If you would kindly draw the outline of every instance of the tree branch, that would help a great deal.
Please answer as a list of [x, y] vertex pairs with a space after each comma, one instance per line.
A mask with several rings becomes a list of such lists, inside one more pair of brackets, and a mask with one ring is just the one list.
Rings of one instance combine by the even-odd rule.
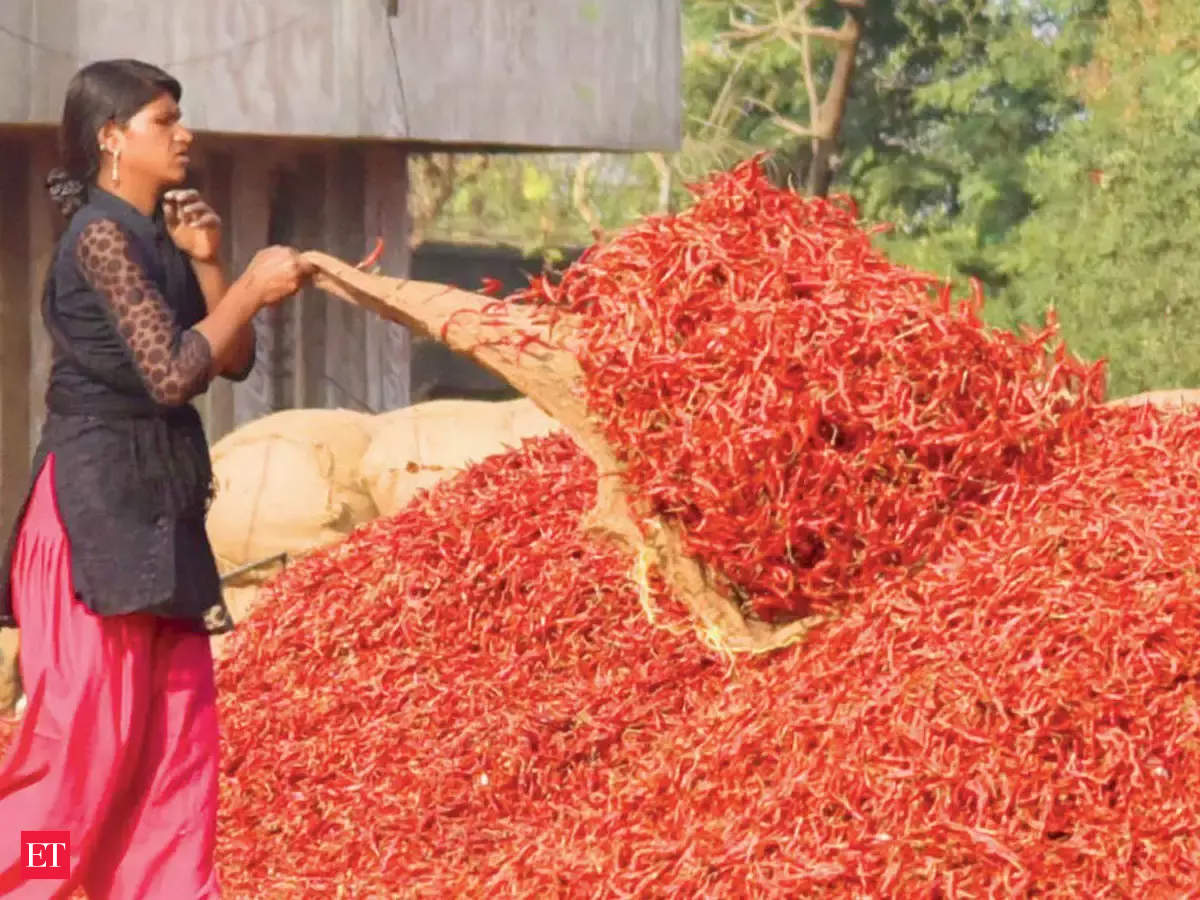
[[846, 10], [845, 20], [840, 30], [839, 45], [830, 86], [821, 105], [819, 130], [821, 135], [816, 145], [813, 160], [808, 172], [807, 185], [809, 193], [819, 196], [827, 193], [831, 176], [831, 163], [847, 104], [854, 74], [858, 48], [863, 29], [862, 3], [857, 0], [839, 0], [839, 4]]
[[822, 134], [791, 119], [782, 115], [766, 102], [751, 98], [747, 98], [747, 103], [760, 108], [770, 114], [772, 123], [798, 136], [806, 138], [820, 138]]
[[423, 242], [427, 229], [438, 216], [457, 188], [466, 185], [480, 176], [488, 167], [489, 159], [482, 155], [469, 158], [465, 165], [452, 154], [423, 154], [412, 157], [410, 171], [412, 179], [411, 202], [412, 227], [409, 240], [410, 246], [415, 249]]
[[653, 152], [648, 154], [651, 162], [657, 172], [659, 179], [658, 211], [662, 214], [668, 214], [671, 210], [671, 188], [673, 175], [672, 170], [665, 157], [662, 153]]
[[583, 156], [575, 172], [573, 183], [572, 196], [575, 207], [588, 226], [594, 240], [599, 241], [603, 240], [604, 232], [597, 213], [589, 203], [587, 178], [589, 171], [599, 158], [599, 153], [591, 153]]
[[734, 32], [725, 35], [732, 41], [758, 40], [768, 37], [783, 37], [792, 35], [813, 37], [837, 43], [846, 40], [843, 30], [819, 26], [804, 26], [792, 25], [782, 21], [760, 26], [752, 26], [745, 23], [733, 23]]
[[[815, 136], [820, 126], [820, 104], [813, 67], [811, 48], [811, 35], [804, 33], [801, 37], [801, 47], [803, 74], [808, 98], [810, 117], [810, 128]], [[814, 137], [811, 146], [812, 155], [815, 160], [818, 153], [818, 139]]]

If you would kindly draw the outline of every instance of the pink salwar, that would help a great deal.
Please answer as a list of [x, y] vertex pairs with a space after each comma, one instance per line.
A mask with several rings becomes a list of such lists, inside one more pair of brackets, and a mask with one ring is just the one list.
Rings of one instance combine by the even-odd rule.
[[[147, 614], [100, 617], [73, 596], [69, 541], [60, 519], [54, 489], [52, 456], [38, 476], [18, 538], [12, 574], [14, 614], [21, 628], [20, 669], [28, 702], [24, 718], [0, 768], [0, 898], [68, 897], [81, 886], [91, 898], [155, 900], [220, 897], [214, 865], [218, 770], [218, 732], [212, 657], [208, 638], [169, 620]], [[28, 880], [22, 873], [19, 836], [23, 830], [70, 830], [70, 877], [65, 880]]]

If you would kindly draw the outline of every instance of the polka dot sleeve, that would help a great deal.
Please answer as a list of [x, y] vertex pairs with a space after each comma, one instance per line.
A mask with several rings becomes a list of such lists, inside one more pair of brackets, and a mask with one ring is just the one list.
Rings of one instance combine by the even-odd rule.
[[172, 311], [156, 286], [135, 259], [129, 238], [119, 225], [110, 220], [102, 219], [90, 223], [82, 229], [76, 250], [80, 270], [86, 281], [107, 303], [118, 331], [130, 352], [136, 367], [152, 398], [160, 405], [181, 406], [206, 389], [211, 378], [212, 352], [207, 339], [194, 329], [179, 329]]

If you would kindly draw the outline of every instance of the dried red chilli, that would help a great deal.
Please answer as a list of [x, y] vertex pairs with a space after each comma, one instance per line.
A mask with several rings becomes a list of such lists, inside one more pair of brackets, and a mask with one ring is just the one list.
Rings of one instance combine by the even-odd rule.
[[[658, 514], [682, 524], [689, 550], [730, 581], [761, 616], [793, 615], [849, 602], [883, 577], [911, 570], [931, 558], [947, 518], [969, 518], [1014, 480], [1042, 478], [1046, 450], [1077, 433], [1078, 414], [1102, 398], [1102, 371], [1063, 354], [1052, 319], [1041, 332], [1019, 336], [988, 331], [981, 322], [982, 286], [974, 283], [971, 298], [955, 305], [946, 286], [932, 299], [933, 277], [895, 265], [873, 249], [849, 198], [810, 198], [772, 187], [753, 160], [696, 188], [696, 203], [680, 216], [651, 218], [588, 252], [555, 283], [541, 276], [511, 300], [575, 312], [584, 322], [578, 353], [585, 376], [587, 402], [627, 467], [628, 479]], [[786, 545], [808, 548], [797, 556], [777, 551], [781, 531]], [[785, 508], [778, 505], [780, 481], [794, 486]], [[747, 428], [758, 429], [758, 440], [746, 441]]]
[[384, 237], [378, 236], [373, 247], [368, 253], [355, 267], [359, 269], [368, 269], [377, 264], [382, 256], [385, 245]]
[[[655, 585], [656, 621], [682, 633], [651, 627], [628, 580], [628, 561], [580, 529], [595, 490], [594, 468], [562, 437], [489, 459], [343, 544], [302, 561], [275, 584], [268, 606], [244, 625], [220, 674], [225, 745], [221, 864], [229, 896], [496, 896], [681, 894], [688, 896], [1180, 896], [1200, 880], [1200, 671], [1196, 670], [1200, 577], [1192, 556], [1200, 525], [1200, 416], [1067, 403], [1047, 410], [1043, 392], [1059, 359], [1029, 358], [1045, 379], [985, 385], [1003, 409], [984, 422], [992, 440], [977, 441], [909, 400], [923, 391], [957, 404], [951, 381], [910, 365], [893, 365], [894, 389], [869, 396], [850, 378], [852, 352], [830, 335], [844, 363], [823, 388], [858, 403], [832, 422], [864, 443], [856, 454], [824, 453], [817, 474], [767, 472], [761, 482], [782, 520], [853, 551], [853, 542], [807, 505], [812, 484], [829, 493], [881, 481], [873, 506], [915, 519], [906, 485], [942, 499], [938, 515], [923, 522], [926, 563], [905, 576], [886, 565], [800, 647], [733, 666], [708, 654]], [[691, 384], [668, 399], [686, 405], [694, 456], [715, 458], [771, 438], [770, 423], [738, 421], [737, 389], [717, 397]], [[711, 554], [755, 551], [727, 506], [696, 494], [695, 512]], [[955, 318], [910, 316], [908, 337], [879, 332], [918, 354], [958, 332]], [[811, 439], [838, 409], [821, 397], [790, 408]], [[621, 427], [630, 443], [647, 441], [656, 406], [645, 396]], [[859, 320], [836, 305], [808, 313], [816, 326], [854, 329]], [[837, 560], [807, 569], [830, 581], [862, 573]], [[737, 515], [758, 523], [752, 490]], [[719, 378], [720, 355], [694, 368]], [[902, 450], [874, 440], [882, 423]], [[1015, 337], [988, 334], [991, 342], [1023, 349]], [[796, 402], [791, 387], [772, 394], [770, 402]], [[843, 267], [877, 265], [856, 251]], [[851, 510], [868, 527], [883, 512]], [[889, 537], [907, 540], [906, 521]]]
[[479, 292], [486, 295], [495, 295], [503, 290], [503, 283], [498, 279], [491, 277], [484, 277], [481, 281]]
[[[729, 667], [689, 635], [652, 627], [639, 609], [621, 555], [587, 537], [579, 525], [594, 492], [594, 469], [568, 440], [555, 437], [488, 460], [422, 498], [404, 514], [362, 529], [345, 544], [301, 562], [274, 585], [269, 605], [245, 625], [220, 673], [226, 748], [221, 861], [231, 896], [377, 895], [401, 885], [412, 895], [521, 896], [580, 892], [608, 896], [675, 891], [691, 895], [973, 896], [1032, 893], [1047, 896], [1178, 893], [1200, 878], [1200, 842], [1190, 836], [1200, 808], [1200, 673], [1196, 670], [1200, 577], [1190, 557], [1200, 518], [1192, 499], [1200, 485], [1200, 417], [1095, 409], [1083, 440], [1050, 451], [1051, 474], [983, 510], [917, 577], [886, 581], [792, 650]], [[684, 626], [684, 615], [656, 592], [661, 625]]]

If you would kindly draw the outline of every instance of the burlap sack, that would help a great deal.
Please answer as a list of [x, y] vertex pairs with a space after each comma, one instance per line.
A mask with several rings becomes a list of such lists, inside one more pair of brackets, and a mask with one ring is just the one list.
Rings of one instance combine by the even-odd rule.
[[561, 425], [531, 401], [526, 399], [519, 399], [495, 404], [508, 410], [509, 418], [507, 426], [515, 444], [519, 444], [523, 439], [544, 436], [560, 429]]
[[[375, 426], [374, 416], [345, 409], [299, 409], [276, 412], [244, 425], [217, 441], [211, 449], [217, 494], [208, 518], [208, 531], [223, 573], [283, 551], [293, 555], [339, 540], [357, 526], [375, 517], [379, 513], [359, 477], [359, 466]], [[260, 581], [276, 573], [274, 566], [248, 575], [239, 582]]]
[[15, 629], [0, 629], [0, 717], [11, 714], [22, 692], [18, 666], [19, 631]]
[[1109, 405], [1123, 405], [1128, 406], [1149, 404], [1164, 409], [1180, 408], [1200, 405], [1200, 389], [1163, 389], [1114, 399], [1109, 401]]
[[[207, 518], [207, 531], [223, 573], [281, 552], [296, 555], [339, 541], [360, 524], [376, 515], [374, 504], [357, 483], [341, 485], [335, 475], [335, 458], [327, 446], [279, 437], [264, 437], [223, 449], [213, 462], [216, 493]], [[264, 578], [275, 570], [264, 570]]]
[[351, 491], [359, 496], [343, 498], [354, 507], [356, 515], [365, 520], [373, 516], [375, 511], [369, 508], [369, 497], [359, 488], [358, 473], [360, 462], [369, 445], [376, 423], [376, 416], [347, 409], [295, 409], [276, 412], [245, 424], [217, 441], [210, 449], [214, 461], [234, 448], [270, 437], [279, 437], [324, 448], [333, 458], [333, 476], [339, 488]]
[[363, 451], [379, 417], [369, 413], [341, 408], [336, 409], [308, 408], [283, 410], [271, 413], [242, 425], [222, 438], [214, 445], [214, 449], [267, 437], [287, 437], [297, 440], [343, 443], [351, 447], [358, 444]]
[[451, 400], [431, 401], [378, 416], [374, 437], [361, 463], [360, 475], [381, 515], [393, 515], [406, 506], [418, 492], [456, 474], [470, 464], [519, 445], [523, 438], [544, 435], [558, 429], [558, 424], [527, 399], [502, 402]]

